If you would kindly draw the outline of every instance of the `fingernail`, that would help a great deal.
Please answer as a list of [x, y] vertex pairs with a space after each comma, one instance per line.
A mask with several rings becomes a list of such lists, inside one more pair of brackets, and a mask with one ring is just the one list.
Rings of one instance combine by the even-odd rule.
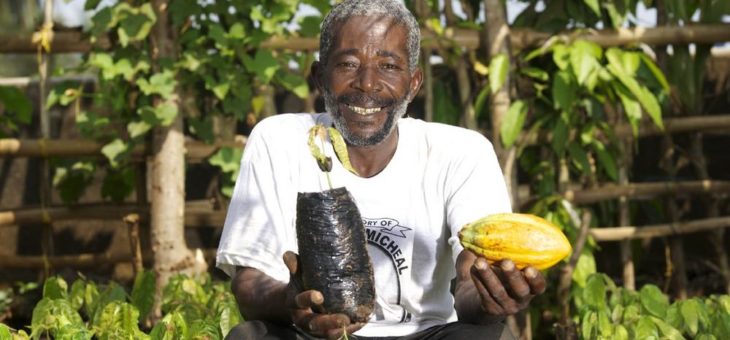
[[317, 331], [317, 328], [315, 324], [310, 322], [309, 325], [309, 327], [310, 331], [315, 332]]
[[527, 267], [524, 272], [526, 277], [530, 279], [533, 279], [537, 277], [537, 270], [532, 267]]
[[501, 264], [501, 268], [505, 271], [510, 271], [514, 270], [515, 267], [514, 263], [510, 260], [503, 260]]
[[487, 263], [482, 259], [477, 259], [474, 264], [474, 265], [477, 269], [478, 270], [485, 270], [487, 267]]

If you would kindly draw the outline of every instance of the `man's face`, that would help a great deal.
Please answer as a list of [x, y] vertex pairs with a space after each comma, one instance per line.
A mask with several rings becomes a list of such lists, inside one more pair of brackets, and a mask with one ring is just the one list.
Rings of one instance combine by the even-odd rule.
[[413, 73], [409, 72], [407, 44], [407, 31], [403, 25], [393, 23], [391, 18], [355, 16], [338, 25], [327, 63], [323, 70], [323, 93], [326, 109], [333, 116], [335, 125], [349, 144], [355, 146], [369, 146], [378, 144], [391, 134], [395, 127], [398, 119], [404, 115], [408, 104], [420, 85], [420, 69]]

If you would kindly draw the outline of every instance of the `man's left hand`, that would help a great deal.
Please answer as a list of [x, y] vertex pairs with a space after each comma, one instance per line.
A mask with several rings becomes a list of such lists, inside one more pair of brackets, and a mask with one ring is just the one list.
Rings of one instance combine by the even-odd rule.
[[[546, 282], [542, 273], [533, 267], [529, 266], [521, 270], [517, 269], [514, 263], [507, 259], [490, 265], [485, 258], [476, 255], [470, 251], [464, 249], [457, 260], [458, 279], [457, 286], [457, 310], [460, 314], [460, 319], [465, 317], [473, 321], [484, 322], [485, 319], [498, 319], [508, 315], [514, 314], [527, 307], [532, 298], [544, 292], [546, 287]], [[480, 304], [478, 309], [472, 305], [476, 303]], [[481, 316], [473, 314], [482, 314]]]

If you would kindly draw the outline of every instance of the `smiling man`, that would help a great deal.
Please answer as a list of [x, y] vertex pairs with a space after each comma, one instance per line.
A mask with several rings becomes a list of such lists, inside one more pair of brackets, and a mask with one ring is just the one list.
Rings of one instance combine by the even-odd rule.
[[[401, 2], [389, 0], [347, 0], [334, 7], [322, 24], [319, 61], [312, 64], [312, 77], [324, 96], [326, 114], [283, 114], [261, 121], [250, 135], [229, 209], [217, 256], [218, 266], [233, 277], [232, 289], [246, 322], [230, 331], [229, 339], [310, 339], [316, 337], [337, 339], [346, 331], [351, 339], [385, 338], [390, 339], [496, 339], [513, 337], [503, 323], [504, 317], [526, 307], [531, 299], [545, 290], [545, 278], [533, 267], [517, 270], [509, 259], [491, 266], [458, 243], [457, 232], [465, 224], [491, 213], [510, 211], [510, 200], [490, 141], [474, 131], [404, 117], [409, 104], [420, 88], [423, 75], [417, 64], [421, 38], [416, 20]], [[341, 165], [330, 143], [325, 145], [325, 153], [333, 159], [331, 178], [334, 187], [345, 186], [354, 197], [367, 232], [368, 250], [373, 263], [376, 297], [375, 308], [367, 323], [353, 323], [346, 315], [316, 313], [324, 298], [320, 291], [302, 291], [288, 278], [297, 272], [296, 193], [329, 190], [329, 184], [307, 147], [308, 130], [317, 124], [335, 127], [345, 138], [354, 174]], [[453, 295], [450, 282], [456, 277]]]

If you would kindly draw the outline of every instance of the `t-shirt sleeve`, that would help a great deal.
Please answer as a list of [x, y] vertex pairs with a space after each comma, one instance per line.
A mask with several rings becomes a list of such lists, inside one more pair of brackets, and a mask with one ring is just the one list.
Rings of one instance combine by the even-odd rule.
[[240, 169], [229, 206], [217, 253], [216, 266], [232, 277], [237, 266], [253, 267], [282, 282], [289, 282], [289, 272], [283, 263], [282, 256], [286, 250], [296, 251], [295, 232], [291, 215], [295, 209], [292, 205], [291, 189], [291, 177], [286, 173], [285, 166], [278, 167], [274, 166], [277, 161], [269, 141], [267, 125], [263, 120], [250, 134], [241, 162]]
[[452, 248], [455, 263], [457, 255], [464, 249], [458, 241], [458, 231], [466, 224], [492, 213], [511, 212], [511, 203], [502, 172], [492, 145], [485, 137], [475, 132], [470, 132], [457, 155], [453, 158], [448, 170], [447, 184], [446, 219], [451, 232], [449, 243]]

